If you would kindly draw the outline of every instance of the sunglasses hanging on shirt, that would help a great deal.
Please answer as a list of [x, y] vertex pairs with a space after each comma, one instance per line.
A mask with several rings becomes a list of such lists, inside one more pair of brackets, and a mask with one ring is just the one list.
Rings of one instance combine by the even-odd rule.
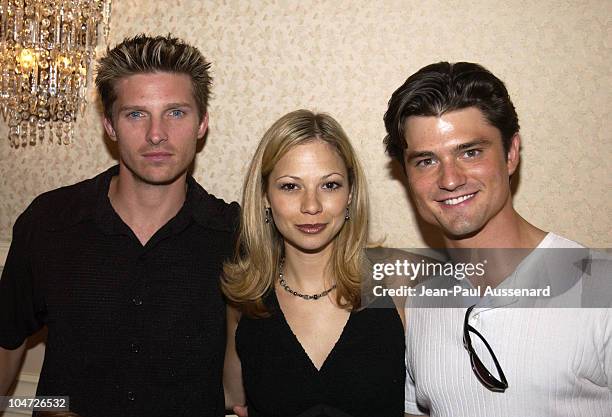
[[[469, 318], [471, 313], [475, 306], [475, 304], [466, 310], [463, 329], [463, 341], [465, 349], [468, 351], [472, 369], [480, 383], [488, 389], [494, 392], [504, 392], [508, 387], [508, 383], [501, 367], [492, 349], [486, 340], [474, 327], [469, 324]], [[474, 334], [480, 338], [489, 352], [495, 365], [499, 379], [494, 376], [487, 368], [477, 354], [472, 344], [470, 333]]]

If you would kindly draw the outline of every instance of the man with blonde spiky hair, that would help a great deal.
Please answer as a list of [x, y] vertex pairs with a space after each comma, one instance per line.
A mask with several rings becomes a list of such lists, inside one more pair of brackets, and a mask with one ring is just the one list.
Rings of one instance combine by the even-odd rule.
[[87, 417], [134, 416], [225, 415], [221, 379], [225, 341], [225, 307], [217, 284], [223, 262], [233, 251], [238, 204], [228, 204], [207, 193], [188, 173], [194, 159], [198, 141], [204, 137], [208, 123], [207, 107], [211, 82], [209, 64], [196, 48], [172, 37], [140, 35], [123, 41], [100, 59], [96, 84], [103, 106], [105, 131], [118, 148], [119, 164], [92, 179], [40, 195], [15, 222], [11, 247], [0, 282], [0, 396], [8, 390], [17, 372], [27, 337], [45, 325], [49, 334], [37, 395], [70, 396], [70, 410]]

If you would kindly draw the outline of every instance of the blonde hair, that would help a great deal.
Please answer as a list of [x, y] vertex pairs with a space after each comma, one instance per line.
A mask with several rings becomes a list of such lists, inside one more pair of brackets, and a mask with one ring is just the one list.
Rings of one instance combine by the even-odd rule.
[[141, 34], [131, 38], [127, 38], [113, 48], [107, 51], [106, 55], [99, 60], [95, 82], [104, 110], [104, 115], [111, 120], [112, 106], [117, 97], [115, 85], [120, 79], [132, 75], [145, 73], [166, 72], [188, 75], [191, 79], [194, 97], [197, 104], [200, 118], [206, 113], [212, 79], [209, 73], [210, 64], [205, 59], [198, 49], [171, 35], [151, 37]]
[[240, 231], [234, 260], [225, 264], [223, 271], [222, 290], [230, 302], [249, 316], [262, 317], [268, 314], [262, 298], [274, 287], [274, 282], [279, 272], [279, 265], [283, 252], [283, 238], [274, 225], [266, 223], [264, 198], [268, 184], [268, 177], [279, 160], [293, 147], [316, 140], [321, 140], [334, 147], [346, 165], [352, 196], [349, 206], [350, 220], [346, 222], [335, 239], [334, 250], [328, 266], [334, 272], [337, 286], [336, 301], [339, 306], [349, 309], [357, 309], [361, 306], [360, 287], [365, 258], [364, 249], [367, 242], [368, 226], [368, 202], [367, 185], [362, 168], [345, 132], [336, 120], [324, 113], [316, 113], [306, 110], [297, 110], [282, 117], [269, 128], [260, 142], [251, 162], [244, 182]]

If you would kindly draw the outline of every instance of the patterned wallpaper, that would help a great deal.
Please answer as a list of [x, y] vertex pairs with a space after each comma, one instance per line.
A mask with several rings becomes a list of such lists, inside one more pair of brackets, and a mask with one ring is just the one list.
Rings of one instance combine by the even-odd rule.
[[[402, 247], [420, 246], [437, 240], [428, 228], [417, 223], [400, 177], [390, 166], [381, 146], [384, 133], [382, 118], [391, 92], [421, 66], [441, 60], [481, 62], [506, 82], [521, 119], [523, 142], [521, 170], [515, 204], [523, 216], [538, 226], [596, 247], [611, 247], [611, 200], [612, 120], [610, 116], [612, 93], [612, 4], [608, 1], [528, 1], [456, 0], [441, 1], [299, 0], [192, 0], [156, 1], [114, 0], [111, 44], [136, 33], [173, 33], [197, 45], [213, 63], [214, 95], [210, 109], [210, 130], [206, 145], [197, 158], [194, 175], [208, 190], [227, 200], [238, 200], [246, 166], [262, 133], [278, 117], [299, 107], [329, 112], [340, 121], [359, 151], [368, 173], [372, 203], [373, 238], [386, 238], [385, 244]], [[75, 143], [69, 147], [45, 143], [34, 148], [10, 149], [5, 124], [0, 125], [0, 240], [8, 240], [16, 217], [38, 193], [93, 176], [115, 162], [105, 143], [96, 106], [91, 104], [77, 126]], [[92, 90], [90, 102], [96, 101]]]

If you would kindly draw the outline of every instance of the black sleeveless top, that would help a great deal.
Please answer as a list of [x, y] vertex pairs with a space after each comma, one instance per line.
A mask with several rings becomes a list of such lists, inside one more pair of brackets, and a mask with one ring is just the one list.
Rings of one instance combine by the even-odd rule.
[[[274, 291], [265, 299], [272, 316], [265, 318], [256, 319], [242, 316], [236, 332], [236, 349], [241, 360], [244, 389], [246, 393], [249, 417], [317, 417], [321, 416], [356, 417], [403, 417], [405, 372], [405, 342], [402, 322], [395, 307], [381, 308], [369, 307], [351, 314], [337, 342], [319, 371], [313, 364], [289, 326], [280, 308]], [[379, 300], [389, 305], [394, 305], [388, 300]]]

